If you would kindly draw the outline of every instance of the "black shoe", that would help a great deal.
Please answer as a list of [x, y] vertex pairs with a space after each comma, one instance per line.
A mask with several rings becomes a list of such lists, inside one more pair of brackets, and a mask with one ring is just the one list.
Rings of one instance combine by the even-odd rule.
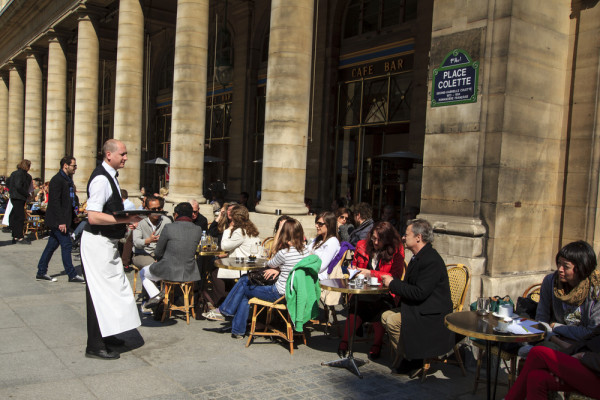
[[50, 277], [50, 276], [46, 274], [42, 275], [38, 275], [40, 274], [36, 275], [36, 280], [40, 280], [44, 281], [55, 282], [57, 281], [57, 278]]
[[77, 275], [72, 278], [69, 278], [68, 280], [69, 282], [78, 283], [85, 283], [85, 279], [79, 275]]
[[85, 357], [89, 358], [93, 358], [109, 360], [113, 360], [118, 359], [120, 358], [120, 354], [117, 352], [107, 349], [103, 349], [95, 351], [89, 350], [88, 351], [86, 348]]
[[19, 240], [16, 241], [17, 244], [30, 245], [31, 245], [31, 241], [28, 239], [24, 239], [26, 238]]
[[392, 374], [405, 375], [412, 375], [411, 373], [423, 367], [423, 359], [416, 359], [412, 360], [402, 359], [400, 366], [392, 371]]
[[232, 333], [231, 336], [231, 338], [236, 339], [243, 339], [244, 337], [244, 335], [240, 335]]
[[162, 291], [157, 295], [148, 300], [145, 304], [145, 308], [154, 308], [160, 304], [164, 299], [165, 296], [163, 292]]
[[339, 344], [338, 348], [337, 353], [340, 358], [345, 358], [348, 352], [348, 343], [343, 341]]
[[125, 341], [120, 339], [115, 336], [110, 336], [103, 338], [103, 340], [106, 345], [115, 346], [123, 346], [125, 343]]
[[14, 244], [16, 244], [17, 240], [14, 238], [13, 237], [11, 243]]

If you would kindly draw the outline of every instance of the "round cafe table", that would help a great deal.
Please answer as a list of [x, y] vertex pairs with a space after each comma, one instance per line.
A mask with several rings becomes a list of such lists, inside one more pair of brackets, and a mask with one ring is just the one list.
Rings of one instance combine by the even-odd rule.
[[228, 257], [224, 258], [216, 259], [214, 263], [216, 267], [224, 269], [242, 271], [246, 271], [263, 268], [268, 260], [264, 259], [257, 258], [255, 262], [249, 263], [246, 258], [241, 262], [236, 262], [235, 257]]
[[[498, 343], [500, 353], [502, 343], [529, 342], [534, 342], [542, 340], [545, 336], [545, 332], [519, 335], [508, 333], [503, 333], [495, 331], [499, 319], [490, 313], [482, 316], [473, 311], [464, 311], [448, 314], [445, 318], [445, 324], [448, 329], [452, 331], [466, 336], [484, 340], [486, 345], [486, 376], [487, 400], [491, 399], [491, 381], [490, 377], [491, 373], [491, 343], [494, 342]], [[497, 379], [500, 360], [500, 356], [497, 356], [496, 375], [494, 382], [494, 399], [496, 394]], [[544, 330], [542, 326], [537, 329]]]
[[[350, 285], [347, 279], [328, 279], [320, 281], [320, 285], [322, 289], [326, 289], [332, 291], [350, 294], [354, 294], [354, 312], [356, 316], [359, 295], [366, 294], [383, 294], [390, 290], [381, 284], [376, 286], [370, 285], [366, 282], [362, 288], [357, 288]], [[354, 325], [349, 333], [349, 344], [347, 357], [336, 360], [321, 363], [322, 366], [345, 368], [352, 372], [362, 379], [363, 377], [358, 368], [369, 361], [355, 358], [353, 357], [353, 345], [356, 329], [356, 318], [354, 318]], [[350, 304], [347, 305], [349, 313]]]

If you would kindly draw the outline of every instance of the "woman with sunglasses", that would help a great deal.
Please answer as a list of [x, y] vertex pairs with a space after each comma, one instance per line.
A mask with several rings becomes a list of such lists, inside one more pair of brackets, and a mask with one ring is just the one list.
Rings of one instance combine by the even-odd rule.
[[[368, 279], [376, 276], [380, 282], [383, 275], [390, 275], [396, 279], [401, 279], [404, 269], [404, 249], [400, 236], [394, 227], [389, 222], [381, 221], [375, 224], [365, 240], [358, 241], [355, 251], [352, 266]], [[385, 330], [381, 322], [381, 316], [383, 312], [394, 307], [396, 303], [391, 294], [383, 295], [361, 295], [358, 301], [357, 314], [349, 313], [341, 342], [338, 348], [338, 354], [344, 358], [348, 348], [348, 326], [355, 326], [358, 330], [364, 322], [370, 322], [374, 331], [374, 340], [369, 352], [369, 359], [375, 359], [379, 358]], [[356, 317], [356, 325], [353, 324]]]
[[352, 219], [352, 215], [351, 211], [347, 208], [338, 208], [335, 213], [336, 218], [337, 222], [337, 228], [338, 236], [340, 241], [349, 241], [350, 235], [354, 229], [354, 225], [351, 223]]
[[336, 215], [332, 212], [329, 211], [318, 214], [315, 220], [315, 224], [317, 232], [317, 237], [310, 242], [308, 246], [310, 253], [318, 256], [321, 260], [321, 267], [318, 276], [320, 280], [327, 279], [327, 270], [331, 261], [338, 253], [340, 249], [340, 243], [337, 237]]

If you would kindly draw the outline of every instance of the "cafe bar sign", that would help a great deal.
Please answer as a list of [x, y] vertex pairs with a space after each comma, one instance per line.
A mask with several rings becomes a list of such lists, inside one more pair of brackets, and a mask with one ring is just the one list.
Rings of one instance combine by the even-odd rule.
[[436, 107], [477, 102], [477, 89], [479, 66], [479, 61], [473, 61], [467, 52], [459, 49], [455, 49], [446, 56], [440, 67], [433, 70], [433, 82], [431, 100], [431, 106]]

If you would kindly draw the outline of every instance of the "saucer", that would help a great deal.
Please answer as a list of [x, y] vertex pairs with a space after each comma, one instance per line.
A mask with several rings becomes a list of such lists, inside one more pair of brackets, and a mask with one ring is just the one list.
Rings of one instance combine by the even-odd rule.
[[379, 283], [374, 284], [372, 283], [368, 283], [369, 286], [381, 286], [381, 284]]
[[501, 330], [497, 327], [494, 327], [493, 330], [494, 332], [501, 333], [509, 333], [509, 332], [508, 328], [507, 330]]
[[508, 316], [502, 316], [496, 312], [493, 312], [492, 315], [498, 318], [510, 318], [514, 319], [516, 318], [520, 318], [518, 314], [514, 313]]

